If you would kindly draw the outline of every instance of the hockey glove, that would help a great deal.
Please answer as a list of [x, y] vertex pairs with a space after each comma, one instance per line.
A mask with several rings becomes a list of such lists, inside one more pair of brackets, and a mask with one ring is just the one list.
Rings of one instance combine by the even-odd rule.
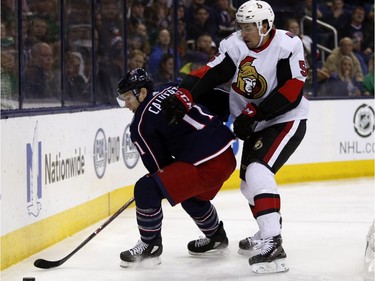
[[244, 140], [248, 139], [252, 134], [253, 132], [253, 124], [257, 121], [261, 120], [261, 118], [256, 105], [251, 103], [248, 103], [242, 112], [235, 120], [233, 126], [234, 124], [234, 133], [239, 139]]
[[162, 109], [166, 116], [170, 124], [174, 123], [175, 124], [179, 123], [183, 118], [186, 113], [191, 109], [193, 103], [191, 94], [187, 91], [183, 89], [182, 89], [178, 91], [177, 90], [176, 94], [170, 96], [163, 100], [161, 104]]

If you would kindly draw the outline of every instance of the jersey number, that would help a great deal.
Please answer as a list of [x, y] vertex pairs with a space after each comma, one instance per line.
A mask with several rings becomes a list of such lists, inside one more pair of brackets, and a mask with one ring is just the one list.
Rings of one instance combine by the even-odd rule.
[[300, 65], [301, 72], [300, 72], [302, 76], [307, 77], [308, 73], [308, 71], [304, 60], [300, 60], [299, 63], [299, 67]]

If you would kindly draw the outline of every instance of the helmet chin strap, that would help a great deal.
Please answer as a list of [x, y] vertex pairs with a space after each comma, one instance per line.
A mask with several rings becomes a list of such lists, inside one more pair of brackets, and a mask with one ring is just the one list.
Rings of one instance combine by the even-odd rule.
[[261, 25], [258, 29], [260, 37], [260, 38], [259, 42], [255, 48], [259, 48], [261, 45], [263, 41], [264, 37], [268, 35], [272, 28], [272, 27], [269, 28], [266, 33], [262, 33], [261, 31], [262, 27]]
[[136, 88], [132, 90], [133, 94], [138, 102], [141, 103], [139, 100], [140, 92], [141, 91], [137, 88]]

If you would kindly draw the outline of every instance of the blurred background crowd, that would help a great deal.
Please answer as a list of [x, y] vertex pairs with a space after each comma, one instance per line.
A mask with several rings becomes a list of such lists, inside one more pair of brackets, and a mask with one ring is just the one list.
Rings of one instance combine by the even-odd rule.
[[[1, 0], [1, 100], [2, 110], [11, 109], [76, 105], [90, 105], [111, 104], [115, 101], [117, 82], [126, 71], [142, 66], [152, 74], [157, 87], [169, 81], [178, 81], [191, 71], [206, 63], [216, 52], [221, 40], [236, 30], [235, 19], [236, 8], [246, 1], [224, 0], [132, 0], [128, 1], [112, 0], [19, 0]], [[275, 28], [291, 31], [300, 37], [305, 49], [306, 62], [310, 68], [310, 74], [306, 82], [305, 93], [307, 97], [357, 97], [374, 95], [374, 1], [334, 0], [318, 0], [316, 13], [317, 23], [312, 22], [313, 0], [268, 0], [275, 13]], [[312, 38], [316, 38], [317, 48], [313, 55]], [[314, 91], [313, 81], [317, 81], [317, 91]], [[314, 72], [317, 77], [312, 79]]]

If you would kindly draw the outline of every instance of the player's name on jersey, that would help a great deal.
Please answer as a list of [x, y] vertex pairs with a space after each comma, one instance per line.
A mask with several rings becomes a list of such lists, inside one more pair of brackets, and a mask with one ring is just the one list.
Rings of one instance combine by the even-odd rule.
[[174, 94], [177, 90], [177, 88], [175, 87], [169, 87], [164, 90], [157, 95], [156, 96], [151, 102], [150, 106], [148, 107], [148, 111], [149, 111], [154, 114], [159, 114], [161, 111], [161, 102], [166, 98]]

